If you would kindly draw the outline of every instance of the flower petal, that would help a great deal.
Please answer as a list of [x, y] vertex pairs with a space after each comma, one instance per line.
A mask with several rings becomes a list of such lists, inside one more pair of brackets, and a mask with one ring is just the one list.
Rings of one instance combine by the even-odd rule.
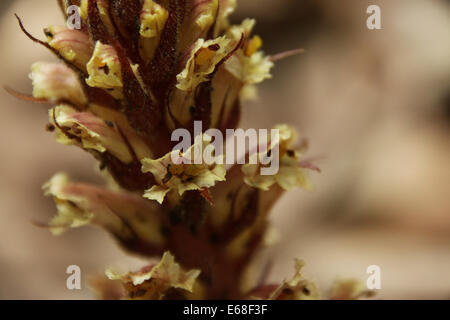
[[214, 35], [216, 36], [222, 32], [224, 30], [229, 27], [229, 24], [228, 17], [234, 12], [237, 5], [237, 0], [219, 0], [219, 13], [217, 17]]
[[213, 33], [209, 30], [214, 27], [214, 23], [218, 13], [219, 0], [191, 0], [189, 15], [186, 18], [183, 25], [183, 32], [180, 36], [180, 45], [179, 45], [181, 52], [187, 48], [198, 39], [209, 39]]
[[45, 63], [39, 62], [32, 65], [30, 77], [33, 83], [33, 96], [40, 99], [43, 98], [55, 103], [65, 100], [79, 106], [83, 106], [88, 102], [78, 78], [75, 72], [70, 69], [63, 64], [59, 63]]
[[160, 159], [153, 160], [148, 158], [142, 160], [142, 172], [151, 172], [159, 185], [151, 188], [145, 192], [144, 197], [149, 199], [156, 200], [161, 203], [166, 195], [170, 190], [176, 190], [181, 197], [186, 191], [195, 190], [200, 190], [214, 186], [217, 181], [225, 181], [226, 170], [218, 157], [209, 166], [202, 160], [201, 164], [195, 164], [195, 159], [198, 155], [199, 147], [203, 149], [210, 144], [211, 138], [206, 135], [202, 135], [195, 138], [196, 142], [184, 153], [176, 150], [168, 153]]
[[[276, 125], [273, 129], [278, 130], [278, 139], [270, 140], [268, 149], [271, 151], [273, 157], [279, 156], [279, 165], [278, 172], [272, 175], [262, 175], [261, 172], [262, 165], [260, 163], [256, 164], [246, 164], [242, 166], [242, 171], [244, 175], [244, 182], [248, 185], [265, 191], [269, 190], [272, 185], [277, 184], [286, 191], [288, 191], [296, 187], [301, 187], [307, 190], [312, 190], [312, 185], [306, 174], [306, 168], [302, 167], [300, 160], [300, 152], [292, 149], [293, 145], [297, 142], [297, 133], [294, 128], [286, 125]], [[257, 155], [259, 160], [263, 155], [267, 154], [267, 150], [260, 151]], [[278, 148], [278, 152], [273, 152], [274, 148]]]
[[146, 190], [143, 196], [143, 197], [148, 199], [150, 200], [154, 200], [161, 204], [162, 204], [166, 195], [166, 194], [171, 190], [160, 186], [155, 185], [150, 188], [151, 189]]
[[90, 224], [102, 227], [115, 236], [125, 248], [144, 254], [154, 254], [162, 251], [165, 244], [165, 238], [161, 232], [161, 222], [159, 208], [151, 203], [134, 194], [107, 190], [100, 187], [77, 183], [72, 183], [66, 175], [59, 173], [43, 186], [45, 195], [53, 197], [58, 209], [58, 215], [53, 218], [48, 226], [53, 234], [59, 235], [71, 228], [76, 228]]
[[141, 54], [145, 61], [150, 60], [153, 56], [156, 49], [159, 43], [160, 37], [165, 26], [166, 22], [168, 18], [168, 11], [163, 7], [154, 1], [152, 0], [145, 0], [143, 6], [140, 17], [141, 24], [140, 27], [140, 44]]
[[160, 262], [156, 265], [144, 268], [137, 272], [132, 272], [125, 274], [118, 274], [108, 269], [106, 273], [109, 279], [122, 281], [131, 299], [148, 299], [159, 300], [165, 298], [169, 291], [175, 289], [179, 295], [187, 295], [193, 292], [195, 287], [196, 281], [200, 274], [200, 270], [196, 270], [184, 271], [180, 266], [170, 252], [165, 252]]
[[106, 89], [112, 95], [116, 98], [122, 97], [121, 88], [123, 88], [121, 67], [119, 59], [115, 50], [112, 46], [103, 44], [99, 41], [97, 41], [93, 54], [87, 65], [87, 71], [90, 77], [85, 81], [89, 86]]
[[79, 30], [72, 30], [62, 26], [49, 26], [44, 31], [47, 37], [47, 41], [50, 46], [58, 51], [64, 59], [75, 64], [82, 71], [86, 72], [86, 66], [93, 52], [93, 47], [87, 34]]
[[131, 131], [123, 129], [122, 135], [114, 124], [104, 120], [88, 112], [80, 112], [68, 106], [60, 105], [50, 110], [49, 115], [50, 122], [57, 128], [56, 135], [56, 140], [62, 144], [71, 145], [78, 145], [83, 148], [89, 150], [91, 149], [102, 153], [107, 151], [124, 163], [129, 163], [133, 161], [135, 155], [145, 156], [150, 154], [146, 145], [139, 136]]
[[215, 39], [206, 41], [203, 39], [198, 39], [191, 50], [190, 56], [183, 71], [177, 75], [177, 88], [184, 91], [192, 92], [199, 84], [208, 80], [208, 76], [215, 70], [215, 66], [231, 51], [231, 40], [225, 37], [220, 37]]
[[[256, 89], [255, 85], [260, 83], [267, 79], [273, 78], [270, 72], [274, 65], [269, 56], [264, 55], [262, 51], [258, 51], [262, 44], [261, 39], [257, 36], [256, 36], [249, 40], [247, 39], [244, 49], [237, 51], [225, 64], [226, 69], [237, 79], [242, 82], [244, 87], [241, 93], [241, 98], [251, 98], [256, 96]], [[253, 29], [256, 21], [252, 19], [245, 19], [240, 26], [232, 26], [228, 31], [228, 36], [238, 39], [243, 33], [248, 39]]]

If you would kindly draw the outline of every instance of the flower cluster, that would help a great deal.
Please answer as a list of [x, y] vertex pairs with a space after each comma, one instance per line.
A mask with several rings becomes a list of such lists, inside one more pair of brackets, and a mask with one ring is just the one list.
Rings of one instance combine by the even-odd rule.
[[[142, 299], [170, 299], [174, 298], [223, 299], [255, 298], [272, 299], [301, 299], [318, 297], [317, 288], [300, 274], [302, 262], [297, 262], [297, 272], [294, 278], [278, 286], [249, 281], [245, 275], [256, 252], [264, 245], [268, 228], [267, 217], [272, 206], [284, 191], [297, 186], [311, 188], [305, 170], [318, 168], [300, 159], [305, 145], [297, 145], [295, 129], [285, 125], [278, 126], [281, 140], [271, 142], [271, 148], [279, 143], [280, 169], [275, 176], [260, 176], [258, 168], [261, 164], [236, 165], [226, 168], [222, 165], [200, 165], [173, 161], [174, 144], [170, 138], [171, 131], [182, 128], [192, 131], [194, 121], [201, 121], [205, 130], [213, 128], [223, 131], [238, 127], [242, 100], [255, 96], [255, 85], [269, 78], [275, 60], [261, 51], [262, 39], [252, 33], [256, 21], [247, 19], [238, 25], [231, 25], [228, 18], [235, 8], [235, 0], [59, 0], [64, 14], [71, 5], [78, 5], [82, 28], [74, 30], [61, 26], [50, 26], [44, 29], [46, 41], [38, 40], [28, 33], [19, 19], [22, 30], [34, 41], [40, 43], [60, 58], [60, 63], [37, 63], [32, 66], [33, 95], [27, 99], [52, 104], [47, 127], [60, 143], [78, 146], [91, 154], [99, 161], [100, 167], [115, 183], [105, 187], [72, 182], [66, 175], [59, 173], [44, 185], [45, 194], [53, 197], [59, 213], [47, 225], [56, 236], [70, 229], [90, 224], [105, 228], [125, 250], [147, 257], [161, 257], [160, 263], [124, 275], [108, 270], [107, 277], [123, 285], [123, 294], [102, 293], [103, 297]], [[194, 143], [209, 143], [201, 135]], [[102, 286], [104, 291], [111, 290], [110, 286]], [[187, 156], [180, 152], [179, 159]]]

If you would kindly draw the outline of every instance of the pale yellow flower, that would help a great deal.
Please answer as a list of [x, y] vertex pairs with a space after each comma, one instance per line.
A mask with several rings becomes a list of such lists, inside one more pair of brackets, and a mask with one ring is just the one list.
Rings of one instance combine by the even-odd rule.
[[[220, 165], [220, 158], [215, 159], [213, 164], [208, 165], [202, 157], [202, 164], [195, 164], [195, 157], [199, 156], [197, 152], [199, 146], [203, 145], [203, 149], [208, 146], [211, 139], [207, 135], [197, 136], [193, 146], [184, 153], [180, 151], [173, 151], [167, 154], [163, 157], [155, 160], [147, 159], [142, 160], [142, 168], [143, 172], [151, 172], [157, 181], [157, 185], [155, 185], [145, 192], [144, 197], [162, 203], [166, 195], [169, 191], [174, 190], [181, 196], [187, 191], [194, 190], [201, 190], [209, 188], [213, 186], [219, 181], [225, 181], [226, 170], [222, 163]], [[176, 163], [173, 159], [177, 159]]]
[[156, 2], [153, 0], [145, 0], [141, 13], [140, 20], [141, 20], [140, 31], [140, 36], [147, 38], [151, 38], [156, 37], [160, 35], [164, 27], [168, 17], [168, 11]]
[[[261, 169], [262, 165], [260, 163], [256, 164], [246, 164], [242, 166], [242, 171], [244, 174], [244, 180], [247, 185], [266, 191], [269, 190], [272, 185], [277, 184], [286, 191], [293, 189], [295, 187], [302, 187], [308, 190], [312, 190], [312, 186], [306, 174], [305, 169], [301, 167], [300, 162], [301, 153], [293, 149], [297, 140], [297, 134], [294, 128], [284, 125], [280, 125], [273, 128], [279, 130], [279, 137], [278, 141], [270, 141], [269, 151], [273, 149], [276, 145], [279, 149], [278, 155], [274, 154], [274, 157], [278, 156], [279, 160], [279, 168], [277, 173], [273, 175], [261, 175]], [[258, 153], [258, 158], [264, 154], [267, 152]]]
[[53, 48], [58, 51], [61, 56], [72, 63], [81, 70], [86, 71], [86, 66], [91, 57], [93, 52], [93, 48], [88, 35], [79, 30], [73, 30], [63, 26], [50, 26], [44, 29], [44, 32], [47, 37], [47, 43]]
[[157, 265], [146, 267], [136, 272], [132, 272], [124, 274], [119, 274], [109, 269], [105, 272], [109, 279], [122, 281], [128, 293], [129, 298], [138, 300], [147, 299], [159, 300], [164, 298], [169, 289], [175, 289], [181, 294], [187, 295], [193, 293], [197, 279], [200, 274], [200, 270], [196, 269], [185, 271], [181, 267], [175, 260], [174, 256], [169, 252], [165, 252], [161, 260]]
[[33, 95], [35, 98], [48, 100], [54, 103], [58, 103], [62, 101], [70, 101], [79, 106], [85, 105], [88, 101], [84, 93], [76, 73], [63, 64], [59, 63], [49, 63], [37, 62], [32, 65], [30, 76], [33, 86]]
[[77, 145], [87, 150], [94, 150], [98, 152], [103, 153], [107, 151], [124, 163], [128, 163], [133, 162], [135, 154], [139, 159], [150, 155], [150, 150], [143, 140], [134, 132], [126, 128], [118, 129], [116, 124], [102, 119], [89, 112], [80, 112], [69, 106], [65, 105], [61, 105], [49, 110], [49, 120], [56, 130], [56, 140], [62, 144], [71, 145]]
[[208, 76], [213, 73], [217, 64], [232, 50], [231, 44], [232, 44], [231, 40], [224, 37], [220, 37], [213, 40], [208, 40], [200, 39], [195, 43], [185, 68], [181, 73], [177, 75], [177, 82], [178, 80], [177, 88], [184, 91], [193, 91], [199, 84], [208, 80]]
[[[227, 70], [237, 79], [242, 82], [243, 86], [241, 97], [244, 98], [253, 98], [257, 96], [257, 90], [255, 85], [260, 83], [267, 79], [272, 78], [271, 71], [274, 65], [269, 56], [265, 55], [262, 51], [259, 51], [262, 45], [262, 40], [259, 36], [255, 36], [249, 40], [243, 50], [237, 51], [225, 64]], [[249, 36], [254, 28], [255, 20], [251, 19], [245, 19], [240, 26], [233, 26], [229, 29], [228, 34], [235, 39], [239, 38], [243, 34]]]
[[124, 246], [128, 247], [140, 241], [147, 243], [148, 249], [153, 248], [157, 253], [166, 241], [160, 231], [161, 225], [161, 217], [156, 206], [135, 194], [120, 191], [111, 191], [100, 187], [71, 182], [67, 175], [59, 172], [43, 186], [45, 195], [53, 197], [57, 207], [58, 213], [50, 222], [48, 227], [53, 234], [59, 235], [71, 228], [77, 228], [90, 224], [99, 226], [104, 228], [117, 238]]
[[[313, 165], [301, 158], [303, 150], [296, 148], [296, 134], [292, 127], [278, 125], [280, 139], [272, 139], [267, 150], [257, 149], [261, 158], [269, 151], [274, 155], [279, 148], [279, 170], [271, 176], [261, 176], [261, 170], [270, 167], [262, 161], [253, 165], [235, 165], [225, 170], [222, 156], [216, 156], [211, 137], [205, 134], [207, 129], [215, 129], [215, 134], [239, 127], [242, 99], [257, 96], [256, 85], [269, 78], [275, 61], [300, 51], [290, 51], [270, 57], [262, 51], [263, 40], [253, 33], [255, 21], [247, 18], [239, 25], [231, 25], [228, 18], [236, 6], [236, 0], [137, 0], [131, 1], [87, 0], [69, 1], [57, 0], [67, 21], [73, 17], [68, 8], [74, 4], [79, 5], [80, 30], [70, 30], [65, 27], [51, 26], [45, 29], [46, 41], [41, 41], [26, 30], [19, 17], [20, 28], [31, 40], [46, 47], [61, 60], [61, 64], [35, 64], [32, 69], [33, 97], [8, 89], [15, 96], [28, 100], [52, 104], [47, 127], [59, 143], [78, 146], [93, 155], [98, 162], [98, 168], [112, 181], [107, 188], [71, 182], [65, 174], [57, 174], [43, 187], [45, 194], [52, 197], [57, 207], [57, 215], [45, 226], [56, 236], [72, 228], [93, 225], [105, 229], [127, 251], [148, 258], [162, 257], [159, 263], [125, 274], [106, 272], [116, 286], [98, 285], [103, 298], [160, 299], [247, 299], [252, 297], [278, 299], [297, 299], [318, 298], [317, 288], [301, 276], [302, 263], [297, 261], [297, 271], [292, 280], [283, 282], [280, 286], [260, 283], [245, 274], [261, 274], [250, 267], [252, 257], [272, 239], [268, 217], [270, 210], [283, 193], [295, 186], [311, 187], [303, 169], [314, 169]], [[195, 121], [202, 121], [202, 131], [181, 150], [174, 151], [171, 134], [176, 128], [191, 133], [196, 131]], [[335, 295], [355, 297], [358, 292], [352, 284], [346, 283], [337, 287]]]
[[112, 46], [103, 44], [97, 40], [93, 55], [87, 65], [87, 71], [90, 77], [85, 81], [89, 86], [106, 89], [112, 95], [117, 98], [121, 96], [121, 89], [123, 86], [122, 79], [121, 66], [115, 50]]
[[143, 56], [146, 61], [150, 59], [153, 55], [159, 43], [161, 35], [166, 23], [168, 16], [168, 11], [163, 7], [157, 3], [153, 0], [145, 0], [143, 6], [140, 17], [141, 24], [140, 29], [140, 48], [141, 56]]

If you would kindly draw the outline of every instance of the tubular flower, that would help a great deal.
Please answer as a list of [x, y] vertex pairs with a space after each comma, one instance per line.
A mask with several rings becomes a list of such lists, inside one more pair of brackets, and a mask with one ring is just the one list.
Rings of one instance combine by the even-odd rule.
[[[157, 265], [153, 265], [143, 268], [137, 272], [133, 272], [126, 274], [118, 274], [110, 270], [106, 272], [109, 279], [113, 280], [117, 280], [122, 282], [127, 292], [130, 299], [143, 300], [150, 299], [157, 300], [180, 297], [192, 299], [194, 297], [193, 292], [196, 285], [196, 281], [201, 271], [197, 270], [184, 271], [169, 252], [165, 252], [161, 260]], [[196, 288], [198, 293], [201, 289]]]
[[[307, 163], [302, 163], [300, 159], [301, 153], [302, 150], [295, 150], [294, 146], [298, 139], [295, 129], [286, 125], [279, 125], [273, 128], [279, 131], [279, 135], [277, 139], [270, 141], [270, 145], [269, 150], [263, 152], [273, 152], [274, 148], [278, 147], [279, 168], [277, 174], [267, 175], [260, 175], [260, 169], [263, 164], [247, 164], [242, 167], [245, 183], [251, 186], [267, 191], [273, 184], [277, 184], [286, 191], [288, 191], [298, 186], [310, 190], [312, 187], [310, 182], [306, 175], [305, 168], [301, 168]], [[261, 158], [261, 154], [258, 154], [258, 158]], [[308, 169], [315, 168], [310, 166]]]
[[226, 170], [222, 164], [217, 164], [220, 159], [210, 159], [211, 166], [205, 163], [197, 164], [196, 157], [196, 149], [207, 147], [211, 138], [206, 135], [196, 136], [196, 143], [192, 146], [184, 153], [176, 150], [169, 153], [160, 159], [154, 160], [146, 158], [142, 160], [143, 167], [142, 168], [143, 172], [148, 172], [152, 173], [158, 183], [144, 193], [144, 197], [162, 203], [167, 193], [171, 190], [177, 190], [180, 197], [187, 191], [196, 190], [202, 190], [213, 187], [217, 181], [225, 181]]
[[53, 218], [48, 226], [51, 232], [56, 235], [61, 234], [71, 228], [76, 228], [88, 225], [94, 225], [104, 228], [114, 236], [126, 248], [133, 250], [142, 250], [153, 253], [163, 252], [166, 241], [165, 237], [160, 231], [163, 221], [161, 213], [158, 207], [134, 194], [123, 191], [112, 191], [100, 187], [71, 182], [67, 175], [59, 173], [43, 186], [45, 195], [53, 197], [58, 209], [58, 215]]
[[98, 41], [96, 44], [92, 57], [87, 64], [87, 70], [89, 77], [85, 82], [90, 86], [105, 89], [117, 98], [122, 96], [121, 95], [120, 91], [123, 86], [122, 81], [121, 66], [117, 55], [114, 48], [109, 45], [105, 45]]
[[62, 64], [56, 63], [36, 63], [32, 65], [31, 70], [30, 77], [33, 83], [33, 97], [40, 99], [45, 99], [55, 103], [62, 101], [69, 101], [78, 106], [83, 106], [87, 103], [87, 99], [79, 82], [76, 73], [69, 68]]
[[89, 112], [79, 112], [70, 106], [60, 105], [50, 110], [49, 115], [49, 122], [57, 128], [56, 135], [56, 140], [62, 144], [71, 145], [78, 145], [87, 150], [94, 150], [101, 153], [108, 152], [119, 160], [124, 163], [131, 163], [136, 155], [139, 159], [150, 155], [150, 151], [144, 140], [133, 131], [124, 129], [120, 131], [116, 129], [113, 123], [104, 120]]
[[160, 40], [160, 37], [167, 21], [169, 13], [163, 6], [159, 5], [156, 1], [150, 0], [144, 1], [142, 10], [140, 16], [140, 38], [139, 43], [140, 53], [143, 59], [147, 61], [153, 57], [155, 51]]
[[[48, 131], [54, 132], [57, 141], [67, 145], [75, 145], [90, 152], [116, 184], [116, 189], [71, 182], [65, 174], [58, 174], [44, 185], [44, 193], [54, 199], [58, 213], [46, 226], [57, 236], [69, 229], [90, 225], [101, 227], [111, 234], [125, 250], [151, 259], [159, 257], [161, 262], [128, 274], [106, 273], [109, 278], [124, 285], [122, 290], [101, 280], [95, 281], [100, 297], [143, 299], [238, 299], [253, 298], [276, 299], [318, 298], [316, 287], [300, 275], [301, 263], [297, 263], [297, 273], [293, 280], [277, 285], [262, 285], [256, 281], [258, 276], [244, 277], [254, 256], [265, 243], [270, 209], [283, 193], [295, 186], [310, 188], [304, 171], [317, 168], [299, 158], [305, 148], [296, 149], [294, 129], [285, 125], [277, 127], [280, 133], [278, 141], [270, 141], [269, 150], [258, 150], [263, 154], [279, 149], [280, 165], [278, 173], [272, 176], [260, 176], [261, 163], [247, 165], [235, 164], [226, 169], [221, 158], [213, 156], [211, 162], [196, 162], [197, 147], [211, 150], [212, 139], [207, 130], [223, 133], [228, 129], [236, 129], [239, 123], [242, 98], [254, 91], [253, 86], [271, 77], [272, 59], [261, 51], [262, 39], [252, 34], [255, 21], [247, 18], [239, 25], [231, 25], [228, 18], [236, 6], [236, 0], [58, 0], [63, 12], [71, 5], [78, 5], [82, 24], [79, 30], [51, 26], [45, 29], [46, 41], [40, 40], [28, 33], [19, 18], [20, 27], [29, 38], [47, 48], [61, 60], [58, 64], [35, 63], [32, 68], [33, 96], [19, 95], [29, 100], [50, 103]], [[175, 150], [171, 135], [174, 129], [181, 129], [195, 137], [184, 150]], [[194, 122], [202, 121], [202, 132], [196, 134]]]

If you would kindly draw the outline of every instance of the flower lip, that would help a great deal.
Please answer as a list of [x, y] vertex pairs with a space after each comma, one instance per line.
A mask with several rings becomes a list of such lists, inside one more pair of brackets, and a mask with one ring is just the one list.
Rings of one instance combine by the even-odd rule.
[[211, 139], [205, 135], [197, 136], [194, 144], [184, 153], [178, 150], [173, 150], [158, 160], [146, 159], [142, 159], [142, 172], [151, 172], [159, 184], [153, 186], [145, 192], [144, 197], [162, 203], [169, 191], [175, 189], [181, 197], [186, 191], [195, 190], [203, 190], [214, 186], [217, 181], [225, 181], [226, 170], [223, 164], [215, 164], [210, 165], [204, 164], [195, 164], [194, 159], [198, 153], [196, 151], [200, 144], [209, 145]]

